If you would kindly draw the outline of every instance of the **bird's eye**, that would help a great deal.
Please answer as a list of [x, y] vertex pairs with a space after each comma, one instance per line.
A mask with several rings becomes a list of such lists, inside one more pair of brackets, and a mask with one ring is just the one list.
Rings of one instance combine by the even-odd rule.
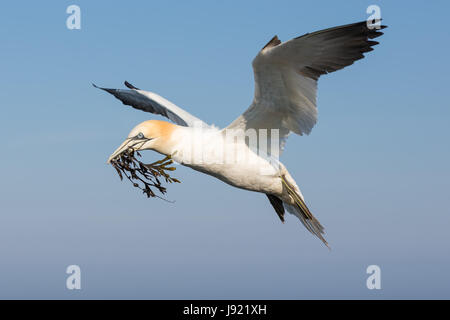
[[142, 132], [138, 134], [137, 137], [139, 139], [143, 139], [144, 137], [143, 133]]

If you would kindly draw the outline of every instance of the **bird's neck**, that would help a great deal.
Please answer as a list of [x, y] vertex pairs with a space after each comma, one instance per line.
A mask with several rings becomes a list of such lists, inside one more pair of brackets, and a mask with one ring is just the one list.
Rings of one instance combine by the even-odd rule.
[[157, 137], [154, 142], [152, 148], [155, 151], [168, 156], [173, 154], [177, 150], [177, 146], [179, 141], [182, 136], [183, 127], [164, 121], [154, 121], [152, 128], [153, 130], [152, 135]]
[[206, 148], [205, 144], [210, 147], [215, 142], [210, 138], [217, 133], [217, 131], [209, 128], [203, 128], [189, 127], [177, 126], [177, 129], [173, 133], [171, 137], [171, 143], [168, 144], [168, 147], [166, 155], [171, 155], [174, 160], [182, 164], [191, 164], [196, 161], [197, 158], [202, 158]]

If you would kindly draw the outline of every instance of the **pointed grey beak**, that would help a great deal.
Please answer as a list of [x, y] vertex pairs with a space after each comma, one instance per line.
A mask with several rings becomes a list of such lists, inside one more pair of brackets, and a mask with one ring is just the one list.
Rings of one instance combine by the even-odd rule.
[[110, 156], [107, 161], [108, 164], [114, 159], [119, 156], [130, 148], [131, 148], [135, 141], [134, 142], [131, 138], [127, 138]]
[[136, 137], [130, 137], [132, 138], [127, 138], [111, 155], [108, 159], [107, 161], [108, 165], [112, 160], [116, 158], [125, 152], [130, 149], [132, 149], [136, 151], [143, 150], [140, 148], [144, 147], [145, 143], [151, 139], [147, 138], [143, 137], [145, 138], [140, 139]]

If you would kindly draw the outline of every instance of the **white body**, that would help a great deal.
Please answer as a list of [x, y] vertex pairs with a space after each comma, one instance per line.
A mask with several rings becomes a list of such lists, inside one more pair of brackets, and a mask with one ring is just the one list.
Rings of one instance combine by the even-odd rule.
[[285, 176], [290, 183], [294, 185], [303, 200], [303, 198], [297, 185], [288, 172], [282, 163], [274, 159], [268, 159], [259, 155], [257, 150], [251, 150], [244, 141], [231, 141], [227, 140], [225, 132], [214, 128], [206, 128], [199, 130], [189, 127], [177, 127], [177, 130], [172, 134], [176, 142], [173, 146], [172, 154], [172, 159], [181, 164], [195, 170], [212, 176], [228, 184], [241, 189], [275, 195], [284, 201], [294, 205], [294, 202], [286, 192], [283, 187], [281, 176]]
[[[141, 90], [125, 81], [125, 85], [131, 90], [101, 88], [134, 108], [164, 116], [176, 123], [175, 125], [162, 121], [149, 120], [135, 127], [124, 142], [111, 156], [109, 161], [131, 147], [136, 150], [150, 149], [166, 155], [171, 155], [174, 160], [184, 165], [217, 178], [235, 187], [266, 194], [270, 202], [280, 218], [284, 223], [284, 209], [298, 217], [308, 230], [327, 244], [322, 235], [324, 231], [322, 226], [309, 210], [297, 185], [284, 166], [278, 161], [278, 157], [282, 152], [288, 135], [292, 132], [300, 135], [309, 134], [317, 120], [316, 96], [317, 92], [317, 81], [320, 76], [343, 68], [364, 57], [364, 53], [371, 51], [377, 42], [371, 40], [384, 34], [378, 30], [386, 28], [374, 20], [374, 25], [369, 26], [366, 21], [355, 23], [309, 33], [282, 43], [276, 36], [264, 46], [253, 61], [255, 84], [254, 98], [249, 108], [226, 128], [221, 131], [208, 125], [176, 105], [154, 93]], [[258, 133], [257, 148], [247, 146], [245, 140], [230, 141], [227, 137], [226, 130], [247, 132], [252, 130]], [[261, 146], [275, 146], [275, 154], [271, 151], [268, 157], [266, 150], [257, 149]], [[263, 131], [267, 132], [266, 136], [259, 135]]]

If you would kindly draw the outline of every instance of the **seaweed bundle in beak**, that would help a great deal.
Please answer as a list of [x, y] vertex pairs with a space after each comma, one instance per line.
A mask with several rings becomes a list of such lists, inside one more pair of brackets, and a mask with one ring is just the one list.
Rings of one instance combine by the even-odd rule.
[[168, 183], [180, 183], [180, 181], [170, 176], [166, 171], [173, 171], [177, 168], [169, 166], [173, 163], [170, 156], [167, 156], [163, 159], [149, 164], [145, 164], [136, 158], [136, 155], [141, 157], [140, 153], [131, 149], [122, 153], [110, 161], [111, 165], [115, 168], [121, 180], [125, 177], [136, 187], [140, 189], [149, 197], [161, 197], [154, 193], [157, 189], [162, 195], [166, 194], [167, 190], [162, 184], [162, 180]]

